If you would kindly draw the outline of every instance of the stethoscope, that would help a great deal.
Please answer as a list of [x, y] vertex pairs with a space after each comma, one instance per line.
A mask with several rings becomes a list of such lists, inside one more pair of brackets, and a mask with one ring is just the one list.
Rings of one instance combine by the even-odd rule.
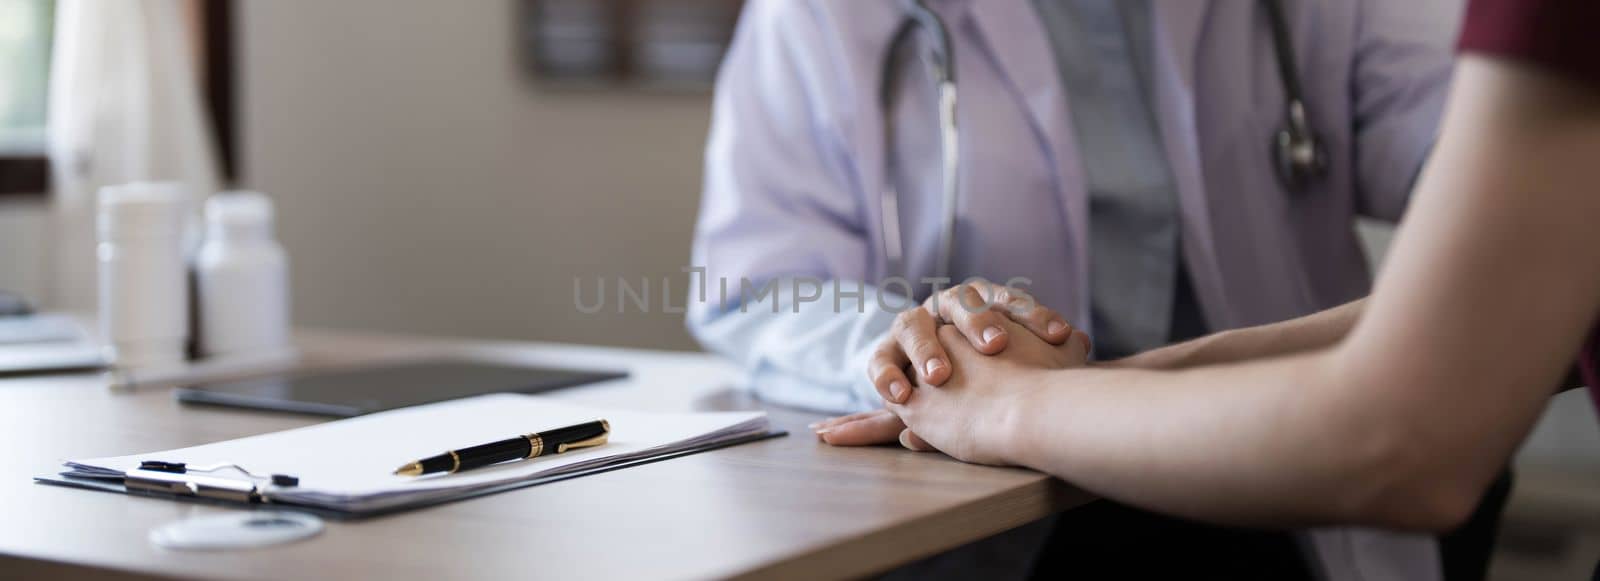
[[[927, 42], [926, 60], [938, 97], [942, 174], [943, 178], [940, 233], [936, 250], [935, 276], [945, 280], [949, 275], [959, 192], [960, 162], [957, 117], [957, 86], [949, 32], [941, 17], [922, 0], [902, 0], [907, 14], [894, 33], [882, 64], [878, 95], [883, 116], [884, 146], [887, 169], [881, 203], [884, 243], [888, 271], [893, 274], [905, 274], [903, 240], [899, 216], [900, 197], [895, 185], [897, 171], [894, 147], [895, 123], [891, 113], [898, 95], [898, 68], [914, 34], [921, 30]], [[1289, 192], [1299, 194], [1327, 174], [1327, 157], [1325, 148], [1310, 122], [1282, 0], [1262, 0], [1268, 17], [1280, 80], [1287, 98], [1284, 124], [1272, 139], [1271, 148], [1279, 180]]]

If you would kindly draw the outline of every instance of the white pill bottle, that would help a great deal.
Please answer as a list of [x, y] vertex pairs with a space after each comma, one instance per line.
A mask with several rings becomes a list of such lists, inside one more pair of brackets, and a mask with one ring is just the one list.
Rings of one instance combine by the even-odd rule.
[[270, 198], [258, 192], [230, 191], [210, 196], [205, 205], [206, 234], [196, 258], [199, 329], [199, 352], [204, 357], [271, 356], [291, 350], [288, 277], [286, 252], [274, 237], [274, 209]]
[[184, 243], [191, 202], [184, 185], [176, 183], [137, 183], [101, 188], [97, 208], [98, 316], [107, 357], [116, 367], [131, 368], [171, 367], [185, 363], [189, 330], [188, 266]]

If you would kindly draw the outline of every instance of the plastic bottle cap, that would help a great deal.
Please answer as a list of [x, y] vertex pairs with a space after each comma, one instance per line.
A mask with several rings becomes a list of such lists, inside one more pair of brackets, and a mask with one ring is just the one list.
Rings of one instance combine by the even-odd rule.
[[211, 196], [206, 203], [205, 211], [208, 223], [229, 225], [234, 224], [270, 224], [274, 217], [274, 209], [270, 198], [261, 193], [252, 191], [227, 191]]
[[101, 188], [98, 194], [97, 230], [101, 239], [106, 240], [127, 237], [183, 237], [188, 199], [187, 190], [183, 184], [174, 182], [157, 183], [135, 183]]

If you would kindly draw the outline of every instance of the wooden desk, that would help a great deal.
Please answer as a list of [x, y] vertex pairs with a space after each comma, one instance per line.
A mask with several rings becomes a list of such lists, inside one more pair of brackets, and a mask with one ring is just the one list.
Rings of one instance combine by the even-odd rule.
[[[915, 454], [889, 448], [839, 449], [819, 444], [804, 426], [821, 416], [771, 409], [773, 423], [790, 431], [791, 436], [364, 521], [330, 523], [321, 537], [300, 543], [248, 551], [205, 553], [163, 551], [146, 542], [147, 531], [166, 522], [230, 509], [33, 484], [32, 475], [54, 471], [64, 459], [118, 455], [186, 446], [309, 425], [317, 418], [179, 405], [166, 387], [113, 391], [98, 374], [0, 379], [0, 437], [7, 458], [0, 470], [0, 578], [57, 576], [339, 579], [352, 578], [630, 578], [673, 579], [722, 577], [835, 578], [872, 574], [1006, 530], [1086, 501], [1088, 496], [1034, 472], [964, 465], [937, 454]], [[299, 340], [311, 367], [433, 355], [461, 355], [493, 360], [630, 369], [630, 379], [561, 392], [571, 400], [652, 410], [749, 409], [757, 405], [731, 387], [735, 371], [711, 356], [572, 346], [413, 339], [342, 333], [304, 333]]]

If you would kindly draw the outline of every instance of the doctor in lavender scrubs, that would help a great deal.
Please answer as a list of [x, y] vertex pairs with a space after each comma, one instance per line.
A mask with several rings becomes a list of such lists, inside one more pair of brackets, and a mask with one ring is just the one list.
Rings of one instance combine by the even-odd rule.
[[[1112, 359], [1201, 334], [1290, 319], [1366, 295], [1370, 276], [1353, 228], [1357, 215], [1396, 221], [1432, 143], [1447, 89], [1461, 6], [1451, 0], [751, 0], [719, 76], [693, 263], [704, 270], [688, 315], [689, 328], [705, 347], [742, 365], [754, 394], [770, 402], [838, 414], [882, 407], [865, 365], [901, 315], [895, 306], [926, 304], [941, 279], [1011, 281], [1037, 302], [1029, 328], [1056, 343], [1073, 332], [1051, 323], [1067, 323], [1092, 336], [1097, 359]], [[1187, 570], [1230, 577], [1304, 574], [1325, 580], [1440, 578], [1440, 551], [1431, 537], [1339, 527], [1276, 535], [1161, 522], [1161, 516], [1111, 511], [1097, 526], [1120, 529], [1153, 555], [1195, 555]], [[1034, 542], [1025, 563], [1098, 535], [1071, 533], [1072, 512], [1055, 529], [1055, 543]], [[771, 288], [754, 307], [740, 285]], [[1004, 342], [979, 330], [967, 333], [976, 343]], [[948, 376], [944, 363], [914, 373]], [[1289, 171], [1284, 158], [1314, 154]], [[948, 75], [960, 99], [940, 89]], [[719, 286], [735, 296], [718, 301]]]

